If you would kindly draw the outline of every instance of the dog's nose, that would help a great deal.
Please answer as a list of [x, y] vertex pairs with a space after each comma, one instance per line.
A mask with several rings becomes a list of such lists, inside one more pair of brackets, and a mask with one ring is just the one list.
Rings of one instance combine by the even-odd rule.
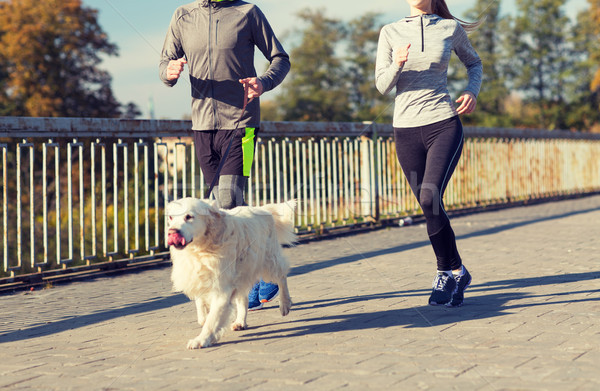
[[168, 230], [167, 245], [170, 246], [175, 246], [175, 248], [182, 248], [186, 246], [187, 242], [185, 238], [178, 229], [170, 229]]

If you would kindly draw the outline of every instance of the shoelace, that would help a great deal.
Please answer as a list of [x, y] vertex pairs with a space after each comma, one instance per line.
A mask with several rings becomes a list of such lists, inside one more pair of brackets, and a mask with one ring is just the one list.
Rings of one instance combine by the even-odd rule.
[[433, 288], [436, 290], [444, 290], [444, 288], [447, 282], [450, 277], [448, 275], [444, 274], [438, 274], [435, 279]]

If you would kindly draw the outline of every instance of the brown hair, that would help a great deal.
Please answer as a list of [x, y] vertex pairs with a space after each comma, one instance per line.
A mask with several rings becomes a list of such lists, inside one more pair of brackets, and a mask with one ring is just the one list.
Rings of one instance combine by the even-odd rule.
[[475, 22], [467, 22], [453, 16], [449, 10], [445, 0], [432, 0], [432, 13], [446, 19], [453, 19], [457, 21], [467, 32], [471, 32], [477, 29], [481, 24], [484, 21], [481, 19]]

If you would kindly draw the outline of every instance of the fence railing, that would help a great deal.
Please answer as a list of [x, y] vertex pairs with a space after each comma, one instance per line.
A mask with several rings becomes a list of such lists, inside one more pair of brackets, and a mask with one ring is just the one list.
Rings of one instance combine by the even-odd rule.
[[[163, 210], [168, 201], [186, 196], [201, 197], [207, 189], [196, 159], [188, 121], [0, 117], [0, 144], [2, 183], [0, 285], [15, 282], [24, 275], [46, 275], [91, 269], [100, 265], [120, 265], [166, 258], [166, 225]], [[299, 234], [322, 234], [339, 229], [349, 229], [393, 221], [407, 215], [419, 214], [419, 209], [397, 162], [391, 125], [378, 124], [336, 123], [264, 122], [261, 127], [246, 199], [250, 206], [294, 198], [298, 200], [296, 226]], [[553, 131], [466, 128], [464, 152], [444, 198], [447, 209], [459, 209], [600, 191], [600, 135]]]

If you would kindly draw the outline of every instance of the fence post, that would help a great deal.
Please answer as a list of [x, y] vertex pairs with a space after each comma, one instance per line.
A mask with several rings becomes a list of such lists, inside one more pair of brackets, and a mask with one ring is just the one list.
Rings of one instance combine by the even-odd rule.
[[[376, 150], [377, 146], [377, 134], [375, 129], [370, 132], [364, 132], [360, 137], [360, 181], [361, 185], [360, 189], [361, 211], [361, 215], [367, 220], [371, 222], [379, 220], [379, 195], [376, 177], [379, 167]], [[370, 122], [363, 122], [368, 125], [373, 124]]]

